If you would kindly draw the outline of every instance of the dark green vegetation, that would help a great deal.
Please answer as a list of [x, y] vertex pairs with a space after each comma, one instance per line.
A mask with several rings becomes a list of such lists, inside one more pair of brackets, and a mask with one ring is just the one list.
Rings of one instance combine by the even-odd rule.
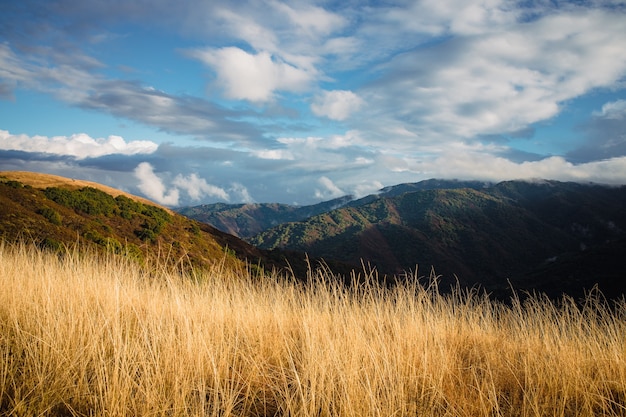
[[247, 204], [227, 204], [221, 203], [179, 208], [178, 212], [193, 219], [210, 224], [223, 231], [242, 238], [249, 238], [265, 230], [283, 223], [300, 221], [319, 214], [327, 212], [335, 208], [340, 207], [352, 200], [351, 196], [347, 196], [314, 205], [306, 206], [296, 206], [275, 203]]
[[402, 185], [385, 189], [379, 194], [350, 202], [343, 207], [313, 216], [304, 221], [285, 223], [260, 233], [248, 241], [265, 249], [279, 248], [306, 252], [312, 256], [339, 261], [360, 267], [362, 259], [383, 274], [398, 275], [420, 268], [420, 275], [427, 275], [432, 267], [441, 276], [443, 286], [459, 281], [464, 286], [478, 285], [496, 295], [509, 296], [511, 286], [519, 290], [537, 290], [558, 297], [563, 291], [578, 297], [596, 284], [612, 297], [626, 290], [626, 276], [620, 263], [626, 252], [626, 187], [609, 187], [550, 181], [527, 182], [513, 181], [491, 185], [475, 182], [465, 183], [430, 180], [422, 183]]
[[148, 258], [157, 258], [164, 264], [176, 265], [181, 268], [207, 267], [221, 262], [227, 267], [242, 267], [245, 260], [253, 264], [261, 263], [266, 264], [263, 252], [240, 240], [203, 223], [197, 222], [153, 204], [123, 195], [114, 196], [94, 187], [74, 187], [64, 186], [39, 188], [5, 177], [0, 177], [0, 238], [10, 242], [21, 240], [56, 251], [62, 252], [79, 242], [100, 251], [107, 251], [134, 259], [142, 263]]

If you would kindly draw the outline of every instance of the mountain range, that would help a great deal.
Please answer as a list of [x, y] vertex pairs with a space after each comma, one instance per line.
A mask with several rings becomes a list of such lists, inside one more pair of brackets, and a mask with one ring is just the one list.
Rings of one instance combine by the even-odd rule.
[[511, 298], [511, 288], [521, 293], [539, 291], [557, 298], [564, 293], [577, 297], [597, 286], [610, 298], [626, 295], [626, 277], [622, 265], [626, 250], [626, 188], [553, 181], [512, 181], [497, 183], [433, 180], [387, 187], [374, 194], [358, 199], [349, 196], [305, 207], [278, 204], [206, 205], [172, 210], [149, 201], [100, 184], [43, 174], [0, 171], [0, 237], [4, 241], [26, 241], [61, 253], [79, 242], [101, 253], [114, 253], [143, 263], [150, 259], [182, 269], [204, 268], [214, 266], [263, 271], [273, 269], [290, 270], [299, 278], [306, 277], [308, 267], [322, 261], [340, 278], [350, 279], [350, 271], [374, 271], [389, 282], [436, 274], [441, 289], [457, 284], [464, 288], [477, 287], [501, 299]]
[[306, 252], [311, 256], [340, 262], [358, 268], [365, 264], [384, 275], [398, 277], [419, 271], [419, 275], [428, 275], [433, 269], [444, 286], [459, 283], [463, 287], [479, 286], [498, 297], [510, 295], [511, 287], [521, 291], [542, 291], [555, 298], [565, 292], [578, 297], [596, 285], [610, 295], [625, 293], [626, 277], [621, 266], [621, 258], [626, 255], [626, 187], [539, 180], [533, 181], [508, 181], [495, 184], [476, 181], [433, 180], [387, 187], [374, 194], [358, 199], [349, 196], [311, 206], [301, 207], [275, 204], [207, 205], [180, 209], [181, 213], [236, 234], [261, 249]]

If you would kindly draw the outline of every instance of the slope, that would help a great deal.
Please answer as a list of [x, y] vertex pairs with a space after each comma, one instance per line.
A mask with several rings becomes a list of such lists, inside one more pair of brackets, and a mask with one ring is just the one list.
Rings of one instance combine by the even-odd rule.
[[283, 223], [304, 220], [308, 218], [334, 209], [343, 206], [352, 199], [351, 195], [313, 205], [301, 206], [273, 203], [227, 204], [221, 203], [179, 208], [177, 212], [193, 219], [210, 224], [220, 230], [244, 239], [249, 238], [265, 230]]
[[[422, 271], [434, 267], [446, 285], [457, 281], [466, 286], [479, 285], [498, 294], [507, 294], [509, 285], [528, 290], [543, 288], [557, 295], [562, 291], [579, 293], [596, 282], [593, 276], [579, 277], [571, 283], [564, 271], [579, 269], [586, 261], [588, 253], [601, 245], [612, 246], [626, 235], [626, 189], [548, 181], [534, 182], [511, 181], [480, 189], [468, 188], [419, 190], [390, 197], [381, 197], [356, 207], [346, 207], [313, 217], [305, 221], [281, 225], [256, 236], [249, 241], [262, 248], [286, 248], [358, 265], [362, 259], [372, 264], [382, 273], [399, 274], [419, 267]], [[552, 284], [544, 287], [546, 265], [556, 262], [562, 275], [550, 277]], [[607, 276], [616, 276], [613, 270]], [[595, 265], [600, 270], [604, 265]], [[623, 288], [623, 282], [616, 287]]]
[[413, 183], [408, 183], [391, 186], [380, 189], [377, 193], [356, 199], [349, 195], [312, 205], [302, 206], [274, 203], [228, 204], [220, 203], [178, 208], [176, 211], [193, 219], [210, 224], [220, 230], [244, 239], [248, 239], [266, 230], [284, 223], [302, 221], [308, 218], [328, 212], [341, 207], [358, 207], [372, 202], [380, 198], [397, 196], [410, 191], [415, 191], [437, 189], [448, 189], [471, 188], [479, 190], [492, 185], [481, 181], [468, 181], [432, 179]]
[[187, 218], [149, 201], [100, 184], [44, 174], [0, 171], [0, 237], [6, 241], [22, 240], [57, 251], [63, 251], [77, 242], [100, 251], [110, 251], [142, 262], [147, 258], [158, 258], [160, 263], [174, 265], [184, 269], [202, 267], [222, 262], [226, 268], [242, 268], [245, 260], [255, 263], [265, 261], [264, 253], [237, 238], [226, 234], [208, 225]]

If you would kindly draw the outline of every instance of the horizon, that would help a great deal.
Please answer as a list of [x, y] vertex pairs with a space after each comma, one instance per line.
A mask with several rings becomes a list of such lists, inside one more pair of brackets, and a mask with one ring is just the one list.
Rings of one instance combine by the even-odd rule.
[[170, 207], [220, 203], [279, 203], [308, 205], [348, 195], [361, 197], [394, 185], [431, 179], [491, 181], [540, 179], [614, 185], [626, 184], [626, 14], [626, 5], [621, 1], [569, 2], [448, 1], [372, 2], [247, 1], [243, 3], [190, 1], [183, 4], [166, 0], [149, 4], [139, 0], [109, 2], [62, 0], [52, 1], [28, 0], [0, 4], [0, 170], [33, 171], [98, 182]]

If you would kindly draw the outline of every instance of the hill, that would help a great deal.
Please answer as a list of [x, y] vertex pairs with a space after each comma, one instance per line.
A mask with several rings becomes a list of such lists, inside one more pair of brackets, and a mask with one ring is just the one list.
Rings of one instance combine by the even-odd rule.
[[313, 205], [299, 206], [275, 203], [227, 204], [221, 203], [179, 208], [177, 212], [193, 219], [210, 224], [220, 230], [244, 239], [249, 238], [265, 230], [283, 223], [289, 222], [300, 221], [345, 205], [353, 199], [350, 195]]
[[173, 212], [148, 200], [96, 183], [37, 173], [0, 171], [0, 237], [7, 241], [26, 241], [51, 250], [62, 251], [79, 241], [99, 251], [111, 252], [132, 258], [142, 263], [148, 258], [158, 259], [164, 264], [176, 265], [180, 268], [202, 268], [221, 263], [228, 268], [243, 268], [246, 261], [252, 264], [260, 263], [266, 266], [280, 266], [280, 257], [274, 255], [274, 260], [267, 258], [267, 254], [233, 236], [224, 233], [207, 224], [195, 221]]
[[26, 171], [0, 171], [0, 179], [16, 181], [35, 188], [41, 189], [51, 187], [60, 187], [74, 190], [86, 187], [94, 188], [116, 197], [121, 195], [144, 204], [160, 207], [169, 212], [170, 210], [161, 206], [150, 200], [121, 191], [121, 190], [98, 183], [84, 180], [70, 178], [49, 174], [38, 173]]
[[614, 291], [625, 292], [626, 278], [615, 260], [615, 254], [626, 255], [624, 241], [626, 237], [626, 187], [610, 187], [551, 181], [510, 181], [488, 186], [440, 189], [428, 187], [395, 195], [369, 197], [364, 204], [344, 207], [298, 222], [286, 223], [265, 231], [250, 239], [251, 243], [265, 249], [280, 248], [307, 252], [311, 255], [358, 265], [362, 258], [384, 274], [396, 275], [419, 268], [423, 270], [433, 268], [440, 274], [445, 285], [458, 281], [465, 286], [479, 285], [497, 295], [508, 294], [510, 285], [518, 289], [544, 291], [557, 297], [563, 292], [578, 296], [597, 283]]
[[479, 181], [465, 181], [432, 179], [414, 183], [400, 184], [383, 188], [376, 193], [357, 199], [349, 195], [312, 205], [302, 206], [274, 203], [226, 204], [220, 203], [178, 208], [176, 211], [193, 219], [210, 224], [218, 229], [246, 240], [266, 230], [284, 223], [301, 221], [342, 207], [356, 207], [367, 204], [380, 198], [397, 196], [406, 192], [433, 189], [449, 189], [466, 188], [483, 189], [491, 184]]

